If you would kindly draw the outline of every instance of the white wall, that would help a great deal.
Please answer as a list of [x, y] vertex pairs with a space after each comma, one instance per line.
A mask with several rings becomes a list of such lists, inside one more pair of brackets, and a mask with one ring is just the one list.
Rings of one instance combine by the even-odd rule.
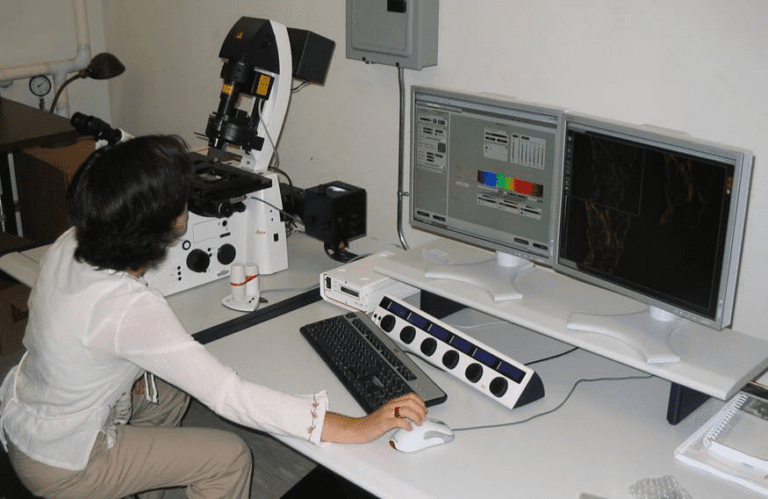
[[[73, 7], [71, 1], [57, 0], [1, 0], [0, 5], [0, 69], [74, 59], [77, 49], [77, 42]], [[92, 80], [81, 80], [70, 84], [67, 89], [71, 114], [78, 111], [110, 121], [108, 83]], [[92, 56], [104, 51], [104, 26], [101, 0], [87, 0], [88, 21]], [[28, 89], [29, 78], [15, 80], [10, 87], [0, 86], [0, 95], [38, 108], [39, 100]], [[45, 98], [45, 110], [50, 109], [55, 92], [55, 88]], [[48, 75], [52, 82], [54, 76]]]
[[[768, 340], [768, 313], [764, 290], [768, 275], [765, 253], [768, 230], [761, 217], [768, 215], [768, 177], [766, 173], [768, 125], [768, 34], [768, 3], [757, 0], [636, 0], [628, 3], [609, 0], [441, 0], [439, 65], [419, 72], [406, 71], [406, 85], [427, 84], [461, 91], [497, 93], [633, 123], [644, 123], [680, 130], [701, 138], [752, 149], [757, 157], [733, 328]], [[217, 106], [220, 83], [218, 51], [228, 30], [240, 16], [271, 18], [288, 26], [313, 30], [338, 42], [329, 77], [324, 87], [310, 86], [293, 97], [280, 144], [281, 165], [302, 188], [338, 178], [368, 190], [369, 237], [355, 248], [363, 251], [397, 245], [395, 218], [398, 115], [397, 69], [364, 63], [345, 59], [345, 2], [341, 0], [248, 1], [238, 0], [131, 0], [103, 0], [106, 44], [129, 68], [124, 76], [110, 84], [113, 123], [136, 133], [159, 132], [180, 134], [195, 145], [203, 144], [192, 135], [203, 130], [208, 116]], [[430, 237], [407, 228], [406, 239], [414, 247]]]

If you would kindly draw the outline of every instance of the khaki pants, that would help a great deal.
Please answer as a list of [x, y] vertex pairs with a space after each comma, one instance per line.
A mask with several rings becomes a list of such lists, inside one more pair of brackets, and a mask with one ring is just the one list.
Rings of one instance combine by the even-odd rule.
[[143, 499], [160, 499], [164, 488], [186, 486], [187, 497], [198, 499], [249, 499], [252, 465], [250, 449], [240, 437], [226, 431], [202, 428], [178, 428], [179, 424], [188, 406], [189, 396], [157, 378], [159, 405], [146, 402], [144, 395], [133, 394], [133, 415], [128, 425], [118, 427], [116, 445], [111, 449], [107, 449], [106, 435], [99, 433], [85, 470], [71, 471], [46, 465], [31, 459], [17, 449], [9, 442], [9, 457], [23, 484], [34, 494], [45, 498], [68, 499], [115, 499], [134, 494]]

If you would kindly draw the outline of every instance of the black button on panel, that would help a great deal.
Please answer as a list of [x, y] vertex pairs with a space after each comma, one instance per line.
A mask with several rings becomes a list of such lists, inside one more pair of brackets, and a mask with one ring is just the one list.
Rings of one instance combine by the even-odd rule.
[[460, 357], [458, 353], [454, 350], [449, 350], [443, 355], [442, 362], [445, 367], [452, 369], [456, 367], [459, 361]]
[[427, 356], [431, 356], [435, 352], [437, 344], [433, 338], [427, 338], [421, 343], [420, 349], [423, 354]]
[[409, 325], [403, 328], [400, 333], [400, 339], [406, 344], [410, 344], [414, 339], [416, 335], [415, 328]]
[[396, 323], [396, 318], [392, 315], [387, 315], [381, 319], [380, 325], [381, 329], [388, 333], [392, 331]]
[[475, 383], [481, 379], [483, 371], [483, 369], [481, 365], [477, 363], [472, 363], [474, 364], [469, 365], [465, 371], [465, 376], [470, 382]]
[[500, 398], [507, 392], [508, 386], [508, 381], [502, 377], [496, 377], [490, 384], [489, 389], [493, 395]]

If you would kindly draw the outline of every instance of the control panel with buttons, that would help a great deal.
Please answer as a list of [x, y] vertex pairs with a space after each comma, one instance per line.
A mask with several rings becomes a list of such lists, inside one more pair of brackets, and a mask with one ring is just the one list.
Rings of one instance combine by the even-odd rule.
[[398, 344], [445, 371], [499, 403], [510, 409], [538, 400], [544, 396], [544, 388], [541, 379], [535, 371], [418, 309], [386, 294], [373, 312], [372, 320]]

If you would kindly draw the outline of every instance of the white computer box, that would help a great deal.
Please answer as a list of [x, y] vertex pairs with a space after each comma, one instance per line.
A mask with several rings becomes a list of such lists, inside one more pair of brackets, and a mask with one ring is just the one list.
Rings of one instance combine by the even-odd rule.
[[385, 294], [399, 298], [404, 298], [417, 293], [419, 289], [380, 274], [373, 270], [382, 260], [394, 254], [390, 251], [384, 250], [320, 274], [320, 294], [324, 300], [349, 310], [369, 313], [373, 311]]

